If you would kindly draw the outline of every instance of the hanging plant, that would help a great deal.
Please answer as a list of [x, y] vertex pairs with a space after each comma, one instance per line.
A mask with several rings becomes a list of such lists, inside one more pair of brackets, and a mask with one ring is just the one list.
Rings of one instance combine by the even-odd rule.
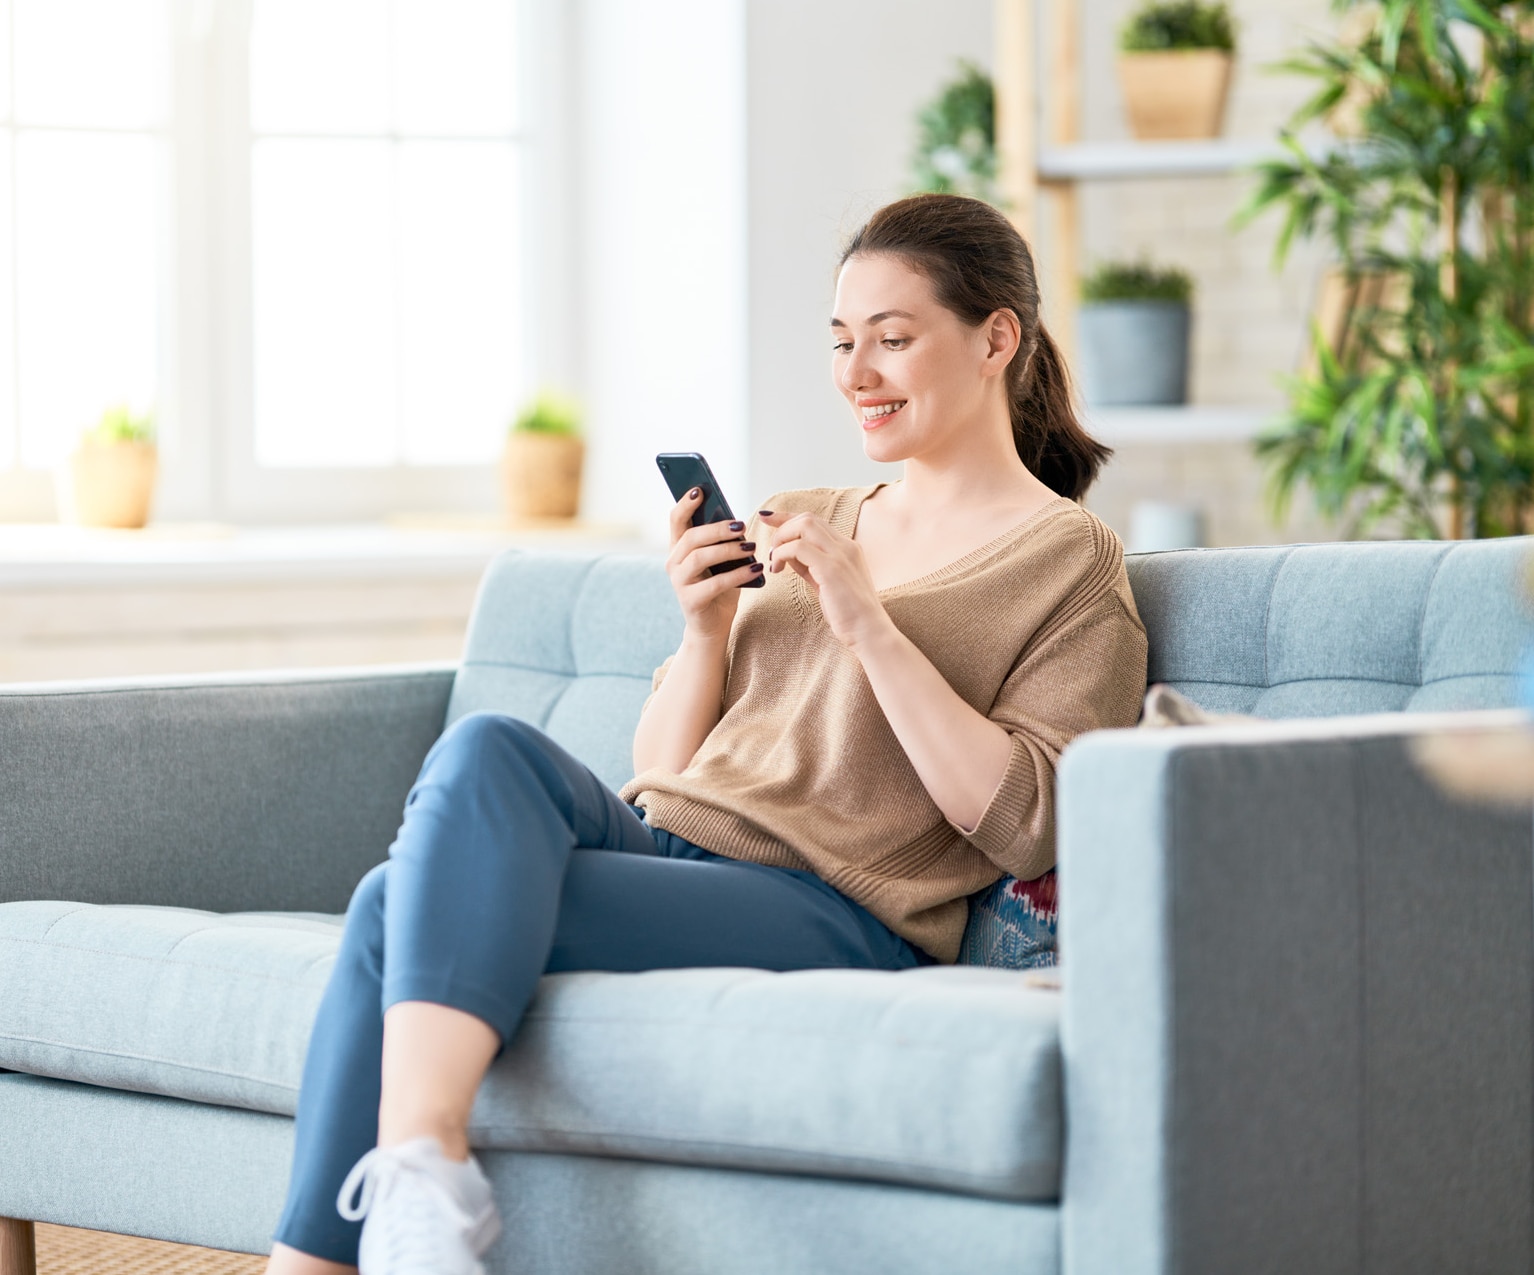
[[966, 195], [997, 204], [994, 105], [994, 90], [991, 78], [971, 62], [959, 62], [960, 77], [949, 84], [918, 115], [918, 140], [913, 160], [913, 175], [916, 191]]
[[[1288, 380], [1288, 412], [1258, 441], [1259, 454], [1270, 463], [1275, 507], [1281, 514], [1301, 486], [1311, 490], [1321, 511], [1344, 519], [1351, 534], [1382, 527], [1415, 536], [1496, 536], [1534, 527], [1534, 40], [1528, 5], [1484, 9], [1472, 0], [1382, 0], [1372, 7], [1338, 4], [1367, 23], [1353, 40], [1314, 44], [1282, 68], [1312, 77], [1319, 86], [1282, 133], [1287, 156], [1258, 166], [1259, 186], [1236, 219], [1241, 225], [1268, 207], [1284, 211], [1274, 259], [1280, 265], [1297, 239], [1329, 240], [1354, 299], [1340, 334], [1313, 328], [1313, 370]], [[1344, 116], [1349, 143], [1317, 157], [1297, 141], [1302, 126]]]

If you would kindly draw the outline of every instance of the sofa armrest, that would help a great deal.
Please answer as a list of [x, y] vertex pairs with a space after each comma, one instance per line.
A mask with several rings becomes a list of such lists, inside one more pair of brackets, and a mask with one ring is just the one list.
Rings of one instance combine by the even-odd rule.
[[1514, 713], [1392, 716], [1088, 735], [1068, 749], [1060, 771], [1060, 876], [1067, 1145], [1062, 1236], [1066, 1275], [1212, 1275], [1216, 1272], [1529, 1271], [1534, 1252], [1534, 841], [1529, 810], [1457, 804], [1422, 775], [1411, 758], [1411, 737], [1477, 721], [1504, 726]]
[[0, 901], [39, 898], [184, 906], [217, 910], [343, 910], [360, 875], [384, 857], [398, 826], [405, 797], [425, 754], [442, 729], [454, 670], [449, 664], [393, 668], [0, 686]]

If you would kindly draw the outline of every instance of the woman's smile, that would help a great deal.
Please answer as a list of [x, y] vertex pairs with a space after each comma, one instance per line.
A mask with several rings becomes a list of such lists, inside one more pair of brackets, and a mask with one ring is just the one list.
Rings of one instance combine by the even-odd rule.
[[857, 403], [862, 427], [866, 432], [876, 429], [883, 425], [906, 405], [907, 399], [876, 398], [858, 398]]

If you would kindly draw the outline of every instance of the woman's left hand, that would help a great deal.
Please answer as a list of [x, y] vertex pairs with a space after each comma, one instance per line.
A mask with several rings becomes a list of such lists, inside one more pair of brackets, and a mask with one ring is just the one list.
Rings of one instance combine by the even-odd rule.
[[832, 529], [820, 516], [811, 513], [787, 514], [759, 514], [761, 522], [773, 529], [767, 561], [770, 574], [791, 567], [815, 593], [822, 612], [837, 639], [854, 651], [890, 628], [892, 624], [879, 599], [860, 544]]

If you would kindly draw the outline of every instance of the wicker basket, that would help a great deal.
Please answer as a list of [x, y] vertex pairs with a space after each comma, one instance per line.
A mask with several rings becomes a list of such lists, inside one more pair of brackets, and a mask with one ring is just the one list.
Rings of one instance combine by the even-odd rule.
[[1205, 49], [1120, 53], [1118, 61], [1119, 79], [1132, 132], [1138, 140], [1205, 139], [1220, 136], [1234, 58], [1226, 51]]
[[508, 435], [502, 463], [502, 476], [507, 510], [512, 520], [544, 518], [573, 518], [578, 511], [584, 448], [582, 440], [574, 436], [529, 432], [514, 432]]

